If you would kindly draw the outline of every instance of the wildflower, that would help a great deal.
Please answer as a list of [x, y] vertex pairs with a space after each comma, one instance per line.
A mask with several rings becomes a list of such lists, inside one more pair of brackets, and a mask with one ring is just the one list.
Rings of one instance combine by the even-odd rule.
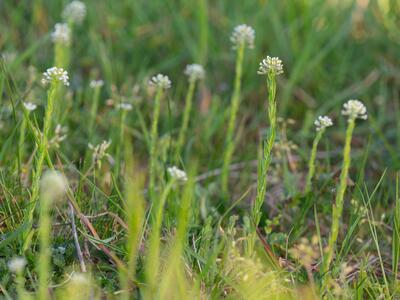
[[254, 46], [255, 32], [253, 28], [245, 24], [242, 24], [235, 27], [231, 36], [230, 41], [231, 41], [233, 45], [233, 49], [235, 49], [242, 45], [246, 46], [251, 49], [255, 47]]
[[93, 163], [97, 164], [97, 165], [100, 169], [101, 165], [101, 162], [104, 157], [110, 157], [110, 156], [107, 152], [107, 150], [109, 147], [111, 143], [111, 141], [104, 141], [100, 144], [96, 145], [95, 146], [90, 143], [88, 144], [89, 150], [90, 148], [93, 152], [92, 156], [93, 160]]
[[326, 116], [320, 116], [315, 120], [314, 125], [316, 126], [316, 130], [319, 131], [324, 129], [333, 125], [333, 123], [330, 117]]
[[125, 111], [129, 111], [132, 110], [133, 107], [132, 106], [130, 103], [119, 103], [117, 106], [117, 108]]
[[63, 68], [53, 67], [48, 69], [43, 74], [42, 80], [42, 84], [47, 85], [45, 84], [61, 83], [66, 86], [69, 86], [69, 79], [67, 71], [66, 72]]
[[187, 175], [185, 171], [181, 170], [175, 166], [171, 167], [170, 166], [167, 170], [170, 176], [174, 179], [178, 181], [185, 182], [188, 180]]
[[101, 87], [104, 85], [104, 81], [100, 79], [101, 80], [92, 80], [90, 83], [90, 88], [94, 88]]
[[68, 185], [67, 182], [66, 178], [59, 172], [54, 170], [49, 170], [44, 174], [41, 180], [41, 186], [42, 194], [44, 195], [43, 199], [56, 198], [61, 197], [67, 190]]
[[22, 272], [26, 265], [26, 259], [22, 257], [16, 257], [14, 258], [8, 262], [8, 267], [10, 271], [14, 273], [18, 273]]
[[152, 86], [164, 89], [169, 89], [171, 86], [171, 82], [167, 75], [159, 74], [155, 75], [157, 76], [153, 76], [149, 82], [149, 85]]
[[187, 65], [185, 70], [184, 73], [189, 77], [189, 81], [195, 81], [201, 79], [203, 79], [205, 76], [205, 72], [203, 66], [198, 64], [189, 64], [191, 65]]
[[64, 8], [62, 15], [63, 19], [70, 20], [75, 23], [81, 23], [84, 19], [86, 15], [86, 7], [85, 3], [76, 0], [71, 2]]
[[261, 63], [260, 61], [259, 68], [259, 69], [257, 73], [261, 75], [272, 73], [276, 75], [279, 75], [283, 73], [283, 65], [281, 60], [277, 57], [273, 57], [267, 56], [267, 58], [263, 59]]
[[29, 102], [23, 102], [23, 106], [24, 106], [26, 110], [30, 111], [34, 111], [37, 107], [37, 105], [33, 103]]
[[361, 101], [357, 100], [348, 100], [343, 106], [342, 115], [347, 116], [349, 116], [349, 120], [352, 119], [361, 119], [366, 120], [367, 118], [367, 110], [365, 106]]
[[70, 42], [70, 37], [71, 37], [69, 25], [65, 23], [58, 23], [56, 24], [55, 25], [54, 30], [51, 34], [52, 41], [55, 43], [59, 43], [61, 44], [68, 45]]

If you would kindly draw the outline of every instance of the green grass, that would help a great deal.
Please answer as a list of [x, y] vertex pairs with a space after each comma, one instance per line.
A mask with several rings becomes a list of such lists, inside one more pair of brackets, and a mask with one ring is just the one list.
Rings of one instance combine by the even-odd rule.
[[[98, 1], [86, 0], [87, 14], [82, 24], [73, 24], [71, 45], [54, 45], [50, 35], [68, 1], [24, 0], [0, 2], [0, 66], [0, 297], [27, 299], [52, 297], [58, 299], [116, 298], [129, 299], [320, 299], [396, 299], [400, 297], [398, 267], [400, 255], [399, 229], [400, 107], [399, 103], [400, 71], [400, 3], [394, 0], [349, 1], [211, 0]], [[259, 62], [268, 55], [280, 57], [284, 65], [284, 74], [276, 77], [276, 130], [271, 130], [269, 98], [274, 87], [257, 73]], [[234, 26], [246, 23], [255, 29], [255, 48], [244, 52], [240, 79], [236, 78], [236, 56], [229, 39]], [[368, 121], [357, 120], [343, 165], [347, 119], [341, 115], [342, 104], [349, 99], [361, 99], [368, 109]], [[55, 169], [68, 179], [68, 189], [62, 199], [49, 205], [40, 182], [47, 169]], [[41, 86], [41, 74], [56, 63], [69, 72], [70, 86], [51, 89]], [[184, 73], [186, 64], [201, 63], [207, 72], [205, 78], [191, 84]], [[335, 124], [318, 137], [318, 146], [312, 147], [317, 133], [312, 122], [320, 115], [329, 115]], [[149, 79], [160, 72], [172, 80], [172, 87], [164, 92], [148, 86]], [[98, 145], [104, 141], [112, 141], [105, 154], [95, 161], [87, 144]], [[13, 274], [8, 265], [16, 256], [24, 257], [27, 263], [23, 271]], [[167, 170], [174, 165], [187, 172], [188, 181], [176, 181]], [[65, 139], [56, 143], [56, 124], [69, 128]], [[39, 107], [31, 113], [24, 109], [23, 101], [33, 102]], [[104, 79], [104, 86], [94, 89], [89, 86], [93, 79]], [[116, 108], [119, 103], [132, 103], [133, 110], [121, 111]], [[264, 150], [263, 141], [271, 141], [272, 149]], [[54, 108], [49, 111], [48, 93]]]

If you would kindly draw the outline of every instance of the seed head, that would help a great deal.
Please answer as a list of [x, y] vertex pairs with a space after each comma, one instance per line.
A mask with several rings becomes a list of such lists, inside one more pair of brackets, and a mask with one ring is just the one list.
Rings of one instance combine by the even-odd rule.
[[72, 22], [80, 24], [84, 19], [86, 15], [86, 6], [83, 2], [75, 0], [66, 5], [66, 6], [63, 11], [62, 16], [63, 18], [67, 20], [71, 20]]
[[254, 46], [255, 32], [253, 28], [245, 24], [242, 24], [235, 27], [231, 36], [230, 41], [231, 41], [233, 45], [233, 49], [237, 49], [238, 47], [242, 45], [246, 46], [251, 49], [255, 47]]
[[170, 166], [167, 170], [170, 176], [174, 179], [181, 182], [185, 182], [188, 180], [187, 175], [185, 171], [181, 170], [175, 166], [171, 167]]
[[66, 86], [69, 86], [69, 81], [68, 72], [61, 68], [55, 67], [54, 67], [47, 69], [43, 74], [42, 80], [42, 84], [47, 85], [45, 84], [61, 83]]
[[94, 88], [101, 87], [104, 85], [104, 81], [100, 79], [101, 80], [92, 80], [90, 83], [90, 88]]
[[29, 102], [23, 102], [23, 104], [26, 110], [30, 111], [34, 111], [37, 107], [37, 105], [33, 103]]
[[110, 156], [107, 152], [108, 149], [111, 144], [111, 141], [103, 141], [102, 143], [97, 145], [92, 145], [90, 142], [88, 145], [89, 149], [91, 149], [93, 153], [92, 154], [93, 163], [96, 164], [97, 164], [98, 168], [101, 168], [101, 162], [104, 157], [110, 157]]
[[273, 57], [267, 56], [266, 58], [262, 60], [259, 65], [259, 69], [257, 73], [261, 75], [272, 73], [272, 74], [279, 75], [283, 73], [283, 65], [281, 60], [277, 57]]
[[26, 263], [26, 259], [22, 257], [15, 257], [8, 262], [8, 267], [11, 272], [16, 273], [21, 273], [25, 267], [27, 262]]
[[314, 125], [316, 126], [316, 130], [319, 131], [324, 129], [333, 125], [333, 123], [330, 117], [326, 116], [320, 116], [315, 120]]
[[53, 170], [49, 170], [44, 174], [41, 180], [41, 191], [44, 199], [47, 200], [60, 198], [62, 196], [66, 193], [68, 186], [67, 180], [66, 179], [60, 172]]
[[169, 89], [171, 86], [171, 82], [167, 75], [159, 74], [155, 75], [157, 76], [153, 76], [149, 82], [149, 85], [152, 86], [164, 89]]
[[367, 110], [365, 106], [361, 101], [351, 99], [353, 100], [349, 100], [345, 103], [344, 103], [342, 111], [342, 115], [347, 116], [349, 117], [349, 121], [351, 119], [361, 119], [366, 120], [367, 118]]
[[56, 24], [55, 25], [54, 30], [51, 34], [52, 41], [55, 43], [63, 44], [65, 45], [69, 45], [70, 41], [71, 34], [70, 33], [70, 29], [67, 23], [58, 23]]
[[205, 71], [202, 65], [196, 64], [190, 64], [186, 66], [184, 73], [188, 76], [189, 80], [190, 81], [194, 81], [202, 79], [205, 77]]

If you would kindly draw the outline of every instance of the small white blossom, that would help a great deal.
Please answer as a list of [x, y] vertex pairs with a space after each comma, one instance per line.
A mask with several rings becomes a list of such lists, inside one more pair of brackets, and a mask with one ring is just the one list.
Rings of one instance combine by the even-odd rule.
[[272, 57], [268, 56], [260, 62], [259, 67], [258, 74], [262, 75], [270, 73], [270, 72], [276, 75], [282, 74], [283, 72], [283, 65], [281, 60], [277, 57]]
[[153, 76], [149, 82], [149, 85], [152, 86], [164, 89], [169, 89], [171, 86], [171, 82], [167, 75], [159, 74], [155, 75], [157, 76]]
[[101, 168], [101, 162], [104, 157], [109, 157], [110, 159], [110, 155], [107, 152], [107, 150], [111, 144], [111, 141], [104, 141], [100, 144], [96, 145], [95, 146], [90, 143], [88, 145], [89, 149], [91, 149], [93, 153], [92, 152], [93, 163], [97, 164], [98, 168]]
[[81, 23], [84, 19], [86, 15], [86, 6], [84, 2], [78, 1], [75, 0], [66, 5], [66, 6], [63, 11], [62, 16], [64, 19], [73, 21], [75, 23]]
[[16, 257], [14, 258], [8, 262], [8, 267], [11, 272], [16, 273], [21, 273], [25, 267], [27, 262], [26, 263], [26, 259], [22, 257]]
[[170, 166], [167, 170], [170, 176], [174, 179], [178, 181], [185, 182], [188, 180], [187, 175], [185, 171], [181, 170], [175, 166], [171, 167]]
[[202, 65], [196, 64], [190, 64], [186, 66], [184, 73], [188, 76], [190, 82], [191, 81], [195, 81], [201, 79], [203, 79], [205, 76], [205, 71]]
[[69, 86], [69, 77], [67, 71], [66, 72], [63, 68], [54, 67], [47, 69], [43, 74], [42, 80], [42, 84], [46, 85], [47, 84], [57, 83], [61, 83], [66, 86]]
[[55, 147], [58, 148], [59, 148], [61, 142], [65, 140], [67, 137], [68, 128], [67, 127], [63, 127], [59, 124], [58, 123], [55, 129], [55, 133], [54, 136], [49, 142], [50, 145]]
[[132, 110], [133, 106], [132, 108], [132, 104], [128, 103], [119, 103], [117, 106], [117, 108], [123, 110], [128, 111]]
[[90, 85], [91, 89], [92, 88], [102, 87], [104, 85], [104, 81], [100, 79], [101, 80], [91, 80]]
[[361, 119], [366, 120], [367, 118], [367, 110], [365, 106], [361, 101], [351, 99], [353, 100], [348, 100], [343, 106], [342, 115], [347, 116], [349, 116], [349, 119]]
[[49, 170], [44, 174], [41, 180], [41, 192], [45, 200], [51, 200], [59, 198], [65, 194], [67, 190], [68, 186], [68, 184], [66, 179], [63, 174], [57, 171], [53, 170]]
[[237, 49], [238, 47], [242, 45], [246, 46], [251, 49], [255, 47], [254, 46], [255, 32], [253, 28], [245, 24], [242, 24], [235, 27], [231, 36], [230, 41], [231, 41], [233, 45], [233, 49]]
[[54, 30], [51, 34], [52, 41], [55, 43], [58, 43], [67, 45], [70, 43], [71, 33], [68, 24], [64, 23], [59, 23], [55, 24]]
[[37, 107], [37, 105], [33, 103], [29, 102], [23, 102], [23, 104], [26, 110], [30, 111], [34, 111]]
[[326, 116], [320, 116], [315, 120], [314, 125], [316, 126], [316, 130], [319, 131], [324, 129], [333, 125], [333, 123], [330, 117]]

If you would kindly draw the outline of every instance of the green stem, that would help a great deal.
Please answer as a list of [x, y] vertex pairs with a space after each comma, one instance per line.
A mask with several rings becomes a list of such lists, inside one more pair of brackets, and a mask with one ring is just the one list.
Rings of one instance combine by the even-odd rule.
[[188, 91], [186, 95], [184, 113], [183, 117], [182, 126], [179, 133], [178, 140], [176, 148], [176, 157], [178, 158], [181, 152], [183, 146], [185, 142], [186, 134], [188, 128], [190, 117], [191, 110], [192, 106], [192, 101], [195, 88], [196, 84], [196, 80], [191, 80], [189, 84], [189, 86]]
[[44, 300], [49, 298], [48, 291], [48, 286], [50, 270], [50, 258], [51, 256], [50, 239], [51, 222], [50, 215], [50, 202], [52, 200], [45, 196], [43, 196], [40, 202], [40, 208], [39, 231], [39, 238], [40, 248], [38, 264], [39, 283], [38, 294], [38, 300]]
[[237, 114], [240, 102], [241, 84], [242, 72], [242, 68], [244, 53], [245, 45], [241, 44], [237, 49], [236, 66], [234, 88], [234, 92], [232, 96], [230, 113], [226, 138], [225, 145], [224, 159], [223, 164], [221, 177], [222, 187], [222, 193], [227, 196], [228, 190], [229, 168], [234, 150], [234, 132]]
[[88, 129], [89, 137], [90, 138], [91, 138], [93, 133], [94, 126], [97, 114], [98, 108], [99, 99], [101, 87], [95, 87], [94, 89], [92, 103], [90, 112], [89, 131]]
[[154, 201], [155, 184], [156, 170], [156, 166], [157, 156], [156, 152], [158, 140], [158, 122], [160, 113], [161, 99], [163, 91], [161, 87], [158, 87], [155, 98], [155, 103], [154, 105], [153, 116], [150, 139], [150, 159], [149, 182], [149, 190], [150, 198]]
[[116, 167], [115, 172], [116, 176], [119, 176], [121, 163], [121, 145], [123, 144], [124, 140], [124, 129], [127, 112], [125, 109], [121, 109], [120, 127], [119, 130], [119, 143], [117, 144], [116, 155]]
[[348, 173], [351, 161], [351, 144], [352, 136], [355, 125], [355, 119], [350, 117], [348, 124], [346, 132], [345, 147], [344, 146], [343, 159], [342, 170], [341, 170], [339, 187], [336, 196], [335, 203], [332, 209], [332, 222], [330, 235], [328, 245], [328, 249], [326, 253], [322, 270], [322, 274], [326, 273], [329, 269], [336, 248], [336, 244], [339, 232], [340, 221], [342, 216], [344, 195], [346, 190], [347, 184]]
[[313, 142], [311, 153], [308, 165], [308, 171], [305, 188], [304, 191], [305, 195], [311, 191], [312, 184], [312, 180], [315, 172], [315, 164], [317, 149], [320, 140], [324, 132], [324, 129], [322, 129], [318, 131], [316, 136]]

